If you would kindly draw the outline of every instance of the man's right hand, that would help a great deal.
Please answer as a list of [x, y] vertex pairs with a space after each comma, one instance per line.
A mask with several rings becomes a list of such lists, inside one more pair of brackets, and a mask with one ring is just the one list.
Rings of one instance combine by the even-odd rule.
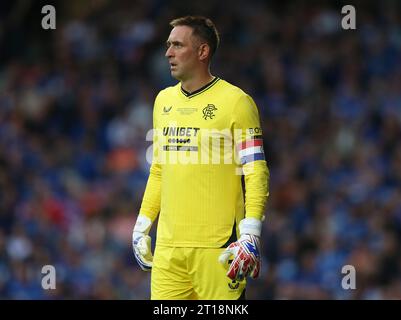
[[140, 267], [145, 271], [150, 271], [152, 267], [153, 263], [153, 256], [151, 250], [151, 238], [148, 234], [152, 224], [151, 220], [147, 217], [140, 214], [137, 219], [136, 223], [133, 230], [132, 241], [134, 255]]

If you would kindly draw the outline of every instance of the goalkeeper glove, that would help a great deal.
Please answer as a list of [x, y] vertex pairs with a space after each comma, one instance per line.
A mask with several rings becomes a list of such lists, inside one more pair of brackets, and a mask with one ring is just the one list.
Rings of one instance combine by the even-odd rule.
[[151, 250], [151, 238], [148, 234], [152, 224], [151, 220], [147, 217], [145, 215], [139, 214], [135, 225], [133, 231], [132, 239], [133, 249], [134, 255], [140, 267], [145, 271], [150, 271], [152, 267], [153, 256]]
[[234, 258], [229, 267], [227, 274], [228, 277], [233, 280], [242, 280], [249, 275], [253, 278], [257, 278], [259, 274], [261, 265], [260, 252], [260, 239], [262, 223], [261, 221], [255, 218], [245, 218], [239, 223], [240, 236], [239, 240], [229, 245], [225, 251], [220, 255], [219, 259], [220, 263], [225, 264], [232, 255]]

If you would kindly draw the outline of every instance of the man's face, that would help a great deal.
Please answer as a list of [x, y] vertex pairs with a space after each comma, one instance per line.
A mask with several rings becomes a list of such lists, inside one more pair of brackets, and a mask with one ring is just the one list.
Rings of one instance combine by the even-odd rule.
[[170, 66], [171, 75], [178, 80], [182, 81], [191, 77], [196, 68], [199, 63], [198, 54], [198, 40], [192, 36], [192, 29], [187, 26], [175, 26], [172, 30], [166, 43], [167, 45], [167, 50], [165, 55], [168, 59]]

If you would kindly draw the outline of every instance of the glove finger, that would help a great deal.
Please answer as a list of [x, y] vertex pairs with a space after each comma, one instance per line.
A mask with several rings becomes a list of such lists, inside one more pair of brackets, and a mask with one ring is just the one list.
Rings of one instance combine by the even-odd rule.
[[150, 271], [152, 267], [153, 256], [151, 250], [151, 237], [147, 235], [143, 235], [145, 236], [137, 237], [133, 242], [134, 255], [138, 263], [142, 270], [146, 271]]
[[152, 261], [147, 259], [142, 255], [140, 254], [139, 250], [135, 248], [134, 251], [134, 255], [138, 263], [142, 270], [146, 271], [150, 271], [153, 265], [153, 263]]
[[239, 253], [241, 254], [237, 255], [233, 261], [232, 263], [231, 261], [230, 267], [227, 273], [227, 275], [230, 279], [235, 280], [240, 280], [244, 275], [243, 271], [244, 265], [244, 258], [243, 254]]
[[136, 246], [141, 254], [144, 256], [148, 255], [148, 253], [151, 253], [151, 240], [150, 236], [146, 235], [138, 240], [138, 242]]
[[246, 262], [244, 260], [240, 260], [238, 270], [236, 276], [236, 280], [241, 281], [246, 277]]
[[240, 260], [238, 259], [234, 259], [233, 263], [232, 261], [229, 268], [226, 274], [230, 279], [235, 280], [236, 280], [238, 276], [238, 272], [240, 267]]
[[250, 276], [254, 279], [255, 279], [259, 276], [261, 265], [261, 263], [258, 259], [255, 264], [250, 274]]
[[232, 249], [232, 248], [229, 247], [223, 251], [220, 255], [218, 259], [221, 264], [225, 265], [226, 263], [229, 259], [234, 253]]
[[241, 279], [245, 278], [249, 276], [252, 270], [253, 264], [252, 266], [252, 261], [248, 258], [243, 260], [242, 268], [240, 269], [240, 273]]

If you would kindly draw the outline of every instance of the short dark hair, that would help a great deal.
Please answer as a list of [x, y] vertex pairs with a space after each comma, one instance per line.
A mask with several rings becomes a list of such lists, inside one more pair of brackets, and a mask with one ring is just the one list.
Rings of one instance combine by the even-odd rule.
[[185, 17], [176, 18], [170, 22], [170, 26], [174, 27], [179, 26], [190, 26], [193, 30], [193, 35], [198, 37], [205, 41], [209, 46], [211, 50], [211, 56], [213, 56], [219, 46], [220, 40], [218, 32], [213, 22], [208, 18], [201, 16], [183, 16]]

